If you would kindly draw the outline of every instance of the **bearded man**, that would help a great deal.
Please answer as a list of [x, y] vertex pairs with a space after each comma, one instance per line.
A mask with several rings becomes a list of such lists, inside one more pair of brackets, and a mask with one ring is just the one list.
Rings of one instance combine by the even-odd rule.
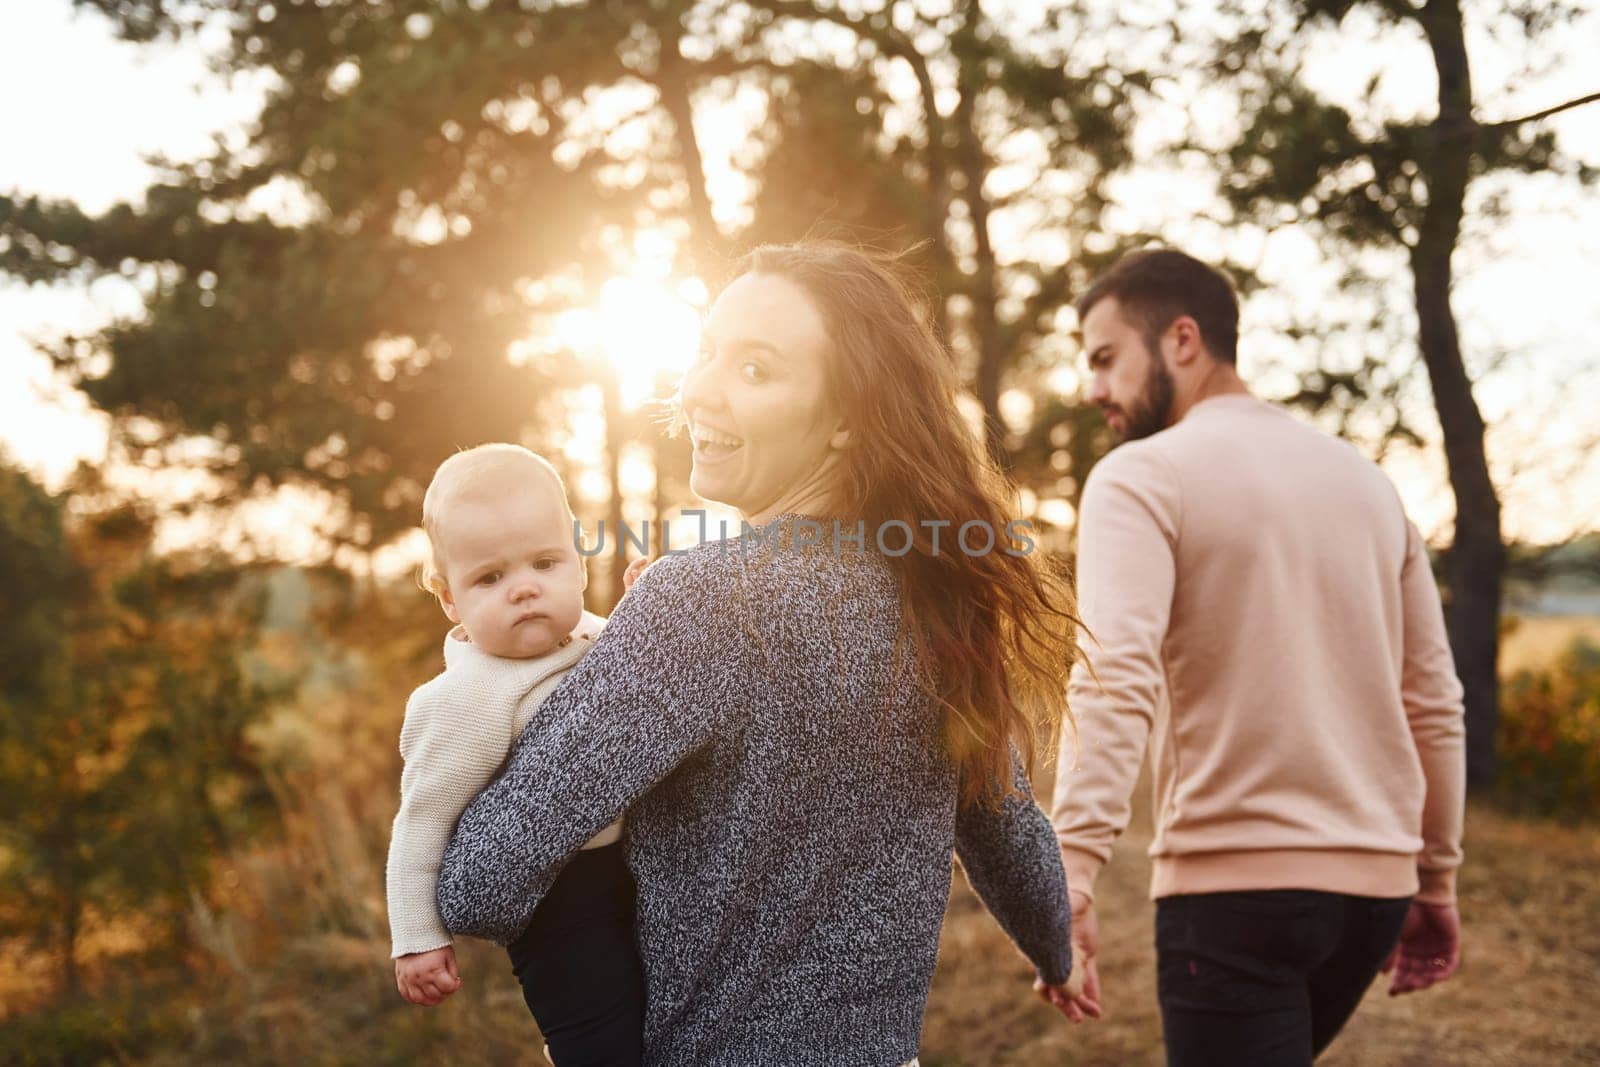
[[1384, 473], [1351, 448], [1253, 397], [1237, 372], [1238, 301], [1224, 275], [1180, 251], [1160, 249], [1129, 254], [1093, 285], [1077, 304], [1094, 402], [1125, 441], [1095, 467], [1082, 493], [1077, 572], [1086, 657], [1069, 681], [1078, 736], [1065, 740], [1052, 812], [1074, 904], [1074, 938], [1087, 959], [1085, 991], [1067, 1009], [1076, 1021], [1102, 1011], [1093, 884], [1129, 816], [1129, 799], [1148, 743], [1152, 753], [1155, 831], [1152, 847], [1159, 997], [1169, 1064], [1308, 1065], [1337, 1035], [1380, 969], [1393, 971], [1391, 994], [1423, 989], [1448, 977], [1458, 965], [1459, 921], [1454, 897], [1465, 796], [1463, 705], [1426, 549]]

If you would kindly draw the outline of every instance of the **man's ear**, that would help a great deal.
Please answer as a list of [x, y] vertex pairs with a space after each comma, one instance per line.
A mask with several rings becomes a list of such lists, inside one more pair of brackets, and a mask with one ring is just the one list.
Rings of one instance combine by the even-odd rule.
[[1192, 317], [1181, 314], [1169, 327], [1167, 332], [1172, 341], [1172, 358], [1175, 365], [1181, 367], [1191, 364], [1205, 352], [1203, 338], [1198, 325]]

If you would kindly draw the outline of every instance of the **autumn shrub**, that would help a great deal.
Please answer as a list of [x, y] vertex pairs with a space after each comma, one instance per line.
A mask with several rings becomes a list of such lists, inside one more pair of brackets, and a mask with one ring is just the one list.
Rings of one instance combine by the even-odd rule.
[[1576, 820], [1593, 820], [1600, 816], [1600, 646], [1580, 637], [1546, 668], [1518, 670], [1504, 686], [1498, 747], [1499, 757], [1498, 797], [1510, 808]]

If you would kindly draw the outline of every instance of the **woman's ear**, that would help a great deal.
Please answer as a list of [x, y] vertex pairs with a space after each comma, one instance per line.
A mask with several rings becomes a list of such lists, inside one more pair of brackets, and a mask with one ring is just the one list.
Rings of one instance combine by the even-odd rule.
[[839, 451], [843, 450], [848, 446], [850, 435], [850, 431], [844, 428], [840, 428], [831, 435], [829, 441], [829, 446], [832, 450]]

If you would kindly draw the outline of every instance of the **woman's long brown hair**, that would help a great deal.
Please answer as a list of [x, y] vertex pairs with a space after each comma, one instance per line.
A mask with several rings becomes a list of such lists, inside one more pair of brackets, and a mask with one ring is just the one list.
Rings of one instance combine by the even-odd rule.
[[[1078, 651], [1073, 586], [1063, 567], [1011, 535], [1015, 489], [994, 467], [959, 411], [954, 362], [927, 319], [925, 306], [889, 257], [828, 240], [796, 244], [759, 246], [747, 256], [739, 273], [774, 274], [801, 286], [822, 313], [833, 343], [828, 383], [850, 437], [842, 457], [843, 484], [839, 511], [866, 522], [868, 551], [881, 525], [896, 519], [911, 525], [912, 551], [887, 560], [900, 574], [903, 634], [914, 643], [929, 695], [944, 712], [944, 738], [962, 776], [962, 802], [995, 801], [1012, 792], [1012, 745], [1031, 767], [1041, 739], [1051, 745], [1069, 719], [1065, 683]], [[956, 542], [963, 523], [985, 522], [996, 537], [990, 551], [969, 555]], [[884, 537], [897, 551], [905, 533], [896, 527]], [[948, 521], [936, 532], [927, 528], [922, 520]], [[983, 544], [982, 528], [974, 528], [973, 549]]]

